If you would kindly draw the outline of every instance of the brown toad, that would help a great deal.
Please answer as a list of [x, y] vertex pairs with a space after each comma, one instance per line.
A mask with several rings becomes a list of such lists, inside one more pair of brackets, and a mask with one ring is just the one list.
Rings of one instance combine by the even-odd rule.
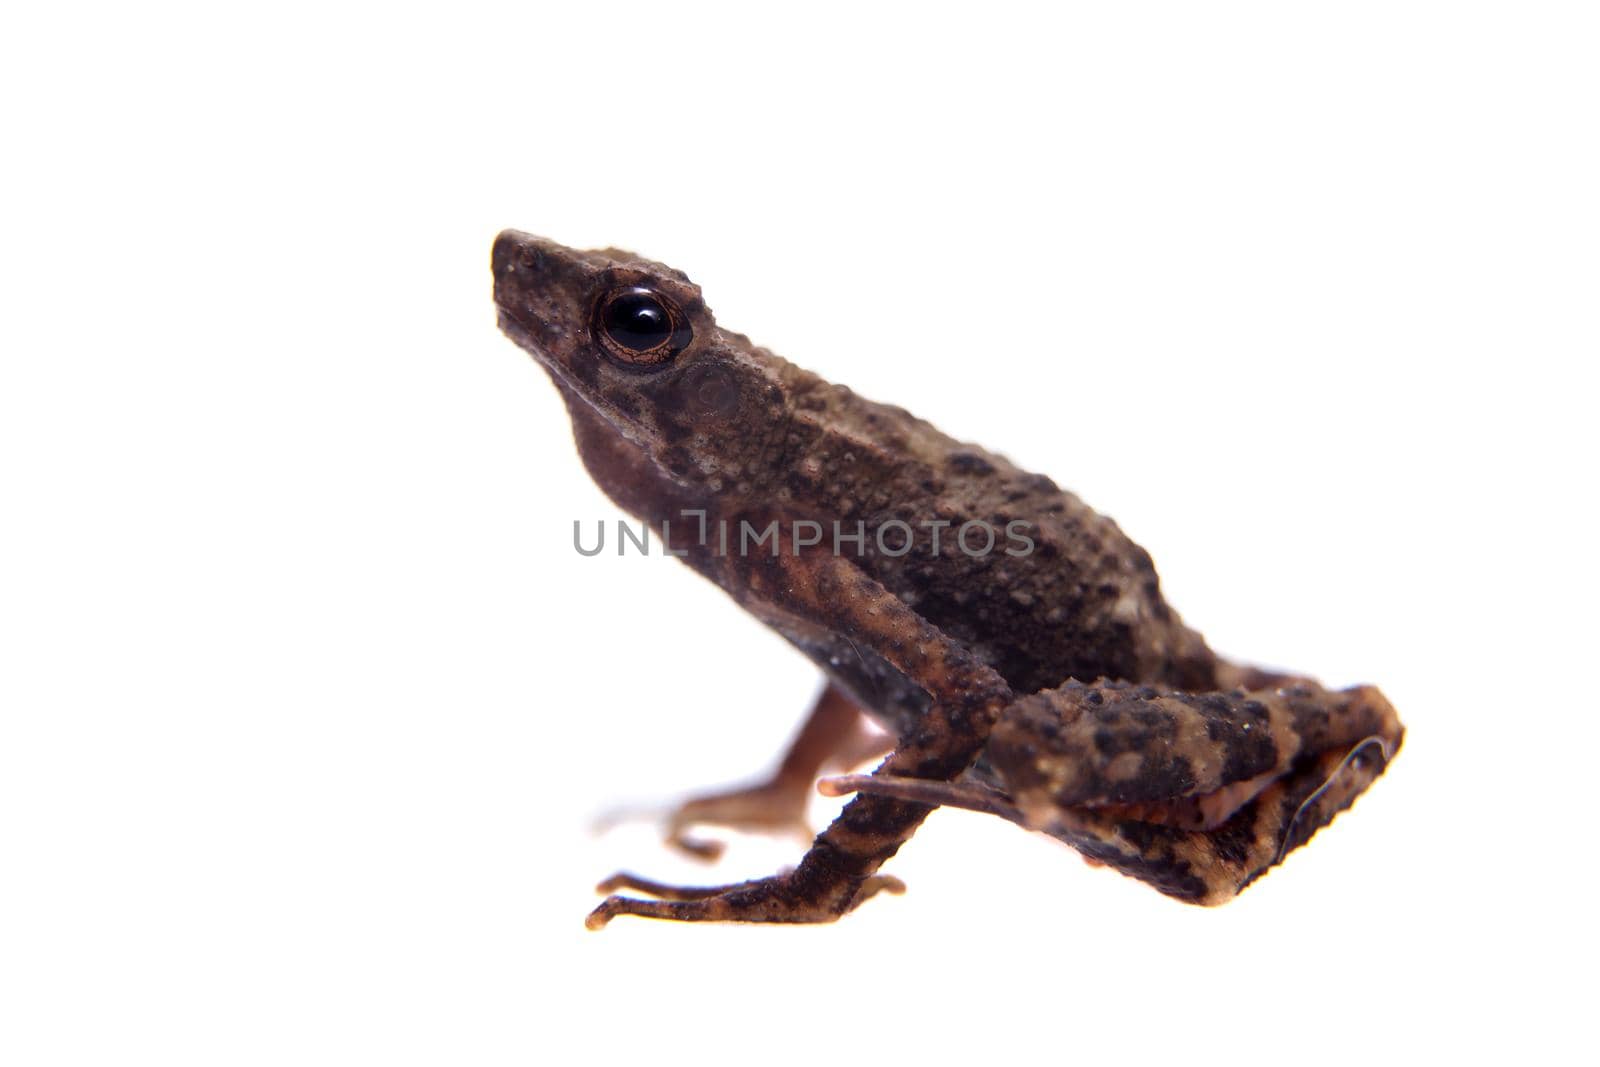
[[698, 289], [679, 271], [616, 249], [579, 251], [512, 230], [496, 239], [492, 262], [500, 328], [547, 369], [568, 406], [579, 451], [593, 478], [616, 503], [659, 531], [667, 548], [792, 642], [823, 670], [829, 682], [793, 749], [767, 785], [691, 800], [674, 817], [673, 839], [698, 822], [765, 828], [794, 824], [820, 767], [842, 753], [862, 757], [861, 712], [891, 733], [894, 748], [873, 774], [824, 780], [825, 791], [858, 793], [791, 872], [733, 885], [683, 889], [618, 874], [604, 888], [632, 888], [656, 899], [610, 896], [588, 919], [593, 928], [622, 913], [693, 921], [830, 922], [894, 880], [877, 872], [937, 804], [977, 807], [1054, 836], [1102, 862], [1187, 902], [1224, 902], [1333, 818], [1387, 766], [1404, 734], [1391, 706], [1373, 687], [1335, 691], [1220, 660], [1164, 601], [1150, 555], [1072, 494], [986, 450], [956, 441], [897, 407], [866, 401], [717, 326]]

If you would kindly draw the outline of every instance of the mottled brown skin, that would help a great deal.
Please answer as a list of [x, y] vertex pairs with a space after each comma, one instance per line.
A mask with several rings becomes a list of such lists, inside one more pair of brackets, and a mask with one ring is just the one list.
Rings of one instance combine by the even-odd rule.
[[1384, 769], [1404, 738], [1392, 705], [1372, 686], [1331, 692], [1301, 680], [1275, 688], [1198, 694], [1102, 679], [1090, 684], [1074, 682], [1020, 699], [1005, 709], [985, 748], [986, 768], [956, 783], [855, 775], [826, 782], [828, 793], [856, 792], [978, 809], [1067, 841], [1095, 863], [1108, 865], [1189, 903], [1223, 904], [1346, 807]]
[[[696, 287], [679, 271], [616, 249], [580, 252], [514, 230], [494, 243], [493, 270], [500, 327], [547, 368], [566, 402], [581, 456], [595, 481], [622, 507], [665, 533], [670, 548], [818, 663], [834, 686], [896, 736], [894, 751], [872, 776], [885, 787], [862, 789], [791, 873], [732, 886], [680, 889], [621, 875], [607, 885], [639, 889], [662, 899], [609, 898], [590, 918], [593, 927], [620, 913], [679, 919], [810, 922], [832, 920], [892, 881], [875, 874], [931, 810], [930, 803], [888, 795], [901, 782], [987, 790], [1000, 813], [1026, 811], [1020, 820], [1181, 898], [1212, 903], [1242, 886], [1359, 792], [1354, 764], [1382, 765], [1400, 741], [1397, 720], [1368, 735], [1348, 712], [1359, 703], [1299, 681], [1308, 700], [1343, 725], [1316, 733], [1308, 716], [1279, 715], [1270, 722], [1273, 771], [1221, 826], [1182, 829], [1162, 822], [1176, 805], [1266, 771], [1265, 750], [1246, 730], [1222, 737], [1222, 769], [1188, 780], [1160, 769], [1202, 755], [1194, 750], [1163, 760], [1152, 728], [1134, 774], [1142, 789], [1124, 796], [1082, 762], [1089, 749], [1051, 750], [1082, 694], [1075, 680], [1117, 679], [1180, 694], [1156, 705], [1172, 726], [1193, 706], [1275, 707], [1272, 689], [1291, 680], [1221, 662], [1164, 602], [1151, 558], [1115, 525], [1043, 476], [1020, 470], [999, 455], [950, 438], [901, 409], [864, 400], [717, 326]], [[721, 554], [685, 511], [704, 512], [707, 525], [818, 522], [825, 531], [874, 530], [891, 518], [912, 525], [913, 550], [897, 557], [878, 551], [870, 532], [861, 555], [783, 545], [780, 553]], [[612, 302], [641, 291], [670, 313], [672, 342], [642, 354], [619, 344], [605, 315]], [[954, 532], [971, 519], [999, 530], [1024, 521], [1032, 551], [970, 556], [951, 543]], [[1227, 863], [1211, 863], [1174, 834], [1226, 840]], [[1371, 735], [1383, 738], [1384, 759], [1345, 759]], [[1091, 783], [1087, 792], [1058, 793], [1063, 773]], [[931, 552], [934, 521], [943, 522], [940, 552]], [[1275, 823], [1262, 813], [1294, 802]]]

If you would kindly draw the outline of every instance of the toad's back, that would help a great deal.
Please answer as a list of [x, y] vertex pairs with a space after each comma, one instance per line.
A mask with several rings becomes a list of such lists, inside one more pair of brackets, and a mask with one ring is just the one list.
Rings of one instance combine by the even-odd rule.
[[[863, 568], [950, 636], [972, 647], [1020, 693], [1050, 688], [1067, 679], [1108, 677], [1201, 690], [1216, 684], [1216, 661], [1205, 644], [1165, 603], [1150, 556], [1113, 522], [1046, 477], [1021, 470], [1001, 456], [955, 440], [898, 407], [874, 403], [797, 368], [784, 367], [791, 407], [780, 497], [829, 529], [835, 520], [847, 531], [865, 527]], [[888, 553], [873, 532], [901, 522], [884, 536]], [[964, 539], [960, 532], [966, 523], [978, 523]]]

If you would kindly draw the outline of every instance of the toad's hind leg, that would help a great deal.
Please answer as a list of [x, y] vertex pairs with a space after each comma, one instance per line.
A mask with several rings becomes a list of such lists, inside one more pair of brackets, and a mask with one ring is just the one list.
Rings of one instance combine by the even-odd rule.
[[804, 817], [814, 781], [826, 765], [846, 769], [888, 752], [893, 740], [867, 726], [862, 711], [842, 692], [830, 683], [818, 697], [804, 725], [772, 775], [764, 782], [745, 788], [693, 797], [681, 804], [670, 816], [666, 839], [672, 845], [701, 858], [715, 859], [723, 849], [722, 843], [690, 836], [691, 827], [713, 825], [754, 832], [793, 832], [808, 840], [813, 832]]

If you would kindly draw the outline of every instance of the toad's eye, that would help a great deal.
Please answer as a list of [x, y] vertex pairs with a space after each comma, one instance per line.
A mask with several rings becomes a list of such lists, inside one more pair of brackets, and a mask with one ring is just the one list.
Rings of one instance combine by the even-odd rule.
[[652, 367], [666, 363], [685, 347], [691, 339], [691, 331], [679, 309], [661, 294], [645, 287], [628, 287], [614, 290], [602, 295], [595, 308], [596, 333], [606, 351], [621, 362], [638, 367]]

